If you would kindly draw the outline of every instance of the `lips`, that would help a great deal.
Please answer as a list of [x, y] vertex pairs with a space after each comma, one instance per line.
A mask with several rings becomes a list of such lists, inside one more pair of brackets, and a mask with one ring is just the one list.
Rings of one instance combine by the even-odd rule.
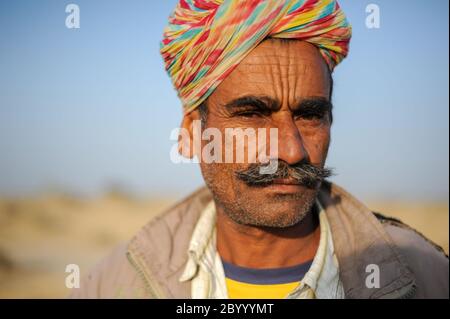
[[299, 194], [297, 193], [304, 191], [303, 187], [299, 182], [294, 179], [290, 178], [277, 178], [279, 179], [274, 179], [272, 183], [269, 184], [264, 187], [265, 190], [271, 193], [284, 194]]
[[300, 185], [300, 183], [294, 179], [290, 178], [278, 178], [280, 179], [275, 179], [273, 180], [273, 184], [286, 185]]

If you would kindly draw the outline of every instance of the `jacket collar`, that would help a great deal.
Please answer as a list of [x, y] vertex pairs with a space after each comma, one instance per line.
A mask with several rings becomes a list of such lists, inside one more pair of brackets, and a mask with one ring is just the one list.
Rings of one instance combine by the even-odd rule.
[[[374, 298], [398, 298], [407, 297], [415, 288], [415, 277], [395, 245], [380, 223], [369, 209], [351, 195], [337, 185], [326, 182], [322, 186], [319, 195], [319, 199], [326, 211], [333, 235], [335, 250], [340, 265], [340, 277], [344, 285], [346, 298], [359, 298], [363, 299]], [[370, 279], [369, 275], [375, 275], [379, 269], [379, 287], [370, 288]]]

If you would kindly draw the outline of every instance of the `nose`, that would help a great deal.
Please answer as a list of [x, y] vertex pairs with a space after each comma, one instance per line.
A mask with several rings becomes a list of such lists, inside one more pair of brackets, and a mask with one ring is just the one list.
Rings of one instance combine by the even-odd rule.
[[309, 156], [305, 147], [303, 141], [301, 134], [290, 112], [282, 112], [285, 114], [280, 114], [277, 120], [276, 126], [278, 129], [278, 159], [284, 161], [290, 165], [293, 165], [300, 162], [305, 160], [309, 160]]

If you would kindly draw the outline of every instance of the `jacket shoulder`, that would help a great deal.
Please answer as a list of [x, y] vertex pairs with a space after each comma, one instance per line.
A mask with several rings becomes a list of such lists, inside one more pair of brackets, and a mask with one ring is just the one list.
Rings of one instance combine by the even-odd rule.
[[[137, 257], [143, 264], [146, 270], [152, 273], [158, 279], [158, 284], [162, 286], [170, 285], [174, 287], [177, 285], [180, 269], [185, 264], [187, 256], [187, 248], [190, 236], [202, 207], [212, 198], [207, 188], [202, 188], [160, 214], [156, 215], [133, 236], [131, 240], [119, 246], [95, 266], [87, 276], [83, 276], [79, 288], [72, 291], [69, 298], [154, 298], [149, 293], [146, 282], [139, 269], [135, 268], [132, 261]], [[132, 253], [134, 258], [129, 259], [128, 253]]]
[[378, 212], [373, 212], [373, 213], [378, 220], [379, 221], [386, 227], [387, 226], [391, 226], [410, 231], [419, 237], [430, 245], [436, 250], [441, 253], [448, 259], [448, 255], [446, 254], [444, 249], [440, 246], [412, 227], [404, 223], [399, 219], [392, 217], [384, 215]]
[[197, 213], [202, 210], [197, 208], [202, 208], [212, 199], [211, 195], [209, 191], [206, 187], [202, 187], [164, 211], [160, 214], [156, 215], [153, 219], [150, 220], [148, 224], [144, 226], [144, 229], [151, 228], [156, 224], [158, 225], [162, 223], [172, 226], [178, 224], [181, 220], [185, 221], [186, 217], [190, 217], [195, 222], [198, 216], [185, 216], [191, 211]]
[[417, 288], [416, 298], [449, 298], [449, 262], [448, 257], [442, 247], [433, 242], [421, 233], [398, 219], [390, 217], [374, 212], [375, 215], [393, 241], [399, 251], [405, 258], [411, 270], [415, 275]]

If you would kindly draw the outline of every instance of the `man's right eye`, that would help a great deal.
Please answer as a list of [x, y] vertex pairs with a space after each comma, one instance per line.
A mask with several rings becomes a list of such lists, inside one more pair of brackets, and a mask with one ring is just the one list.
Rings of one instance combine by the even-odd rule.
[[243, 112], [238, 112], [234, 115], [237, 116], [244, 117], [248, 118], [261, 116], [261, 113], [256, 111], [241, 111]]

